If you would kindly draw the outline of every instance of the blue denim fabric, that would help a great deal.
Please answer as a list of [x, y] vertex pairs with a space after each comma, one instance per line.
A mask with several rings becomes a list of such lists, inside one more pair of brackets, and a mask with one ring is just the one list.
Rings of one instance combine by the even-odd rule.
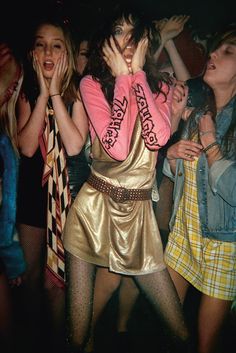
[[[229, 242], [236, 241], [236, 156], [234, 152], [233, 158], [227, 158], [226, 154], [223, 159], [216, 161], [209, 169], [205, 154], [203, 152], [199, 158], [196, 172], [198, 204], [201, 227], [203, 237]], [[170, 222], [170, 229], [172, 229], [174, 224], [177, 211], [183, 193], [184, 179], [184, 167], [182, 159], [178, 159], [176, 165], [176, 170], [175, 177], [172, 173], [167, 159], [164, 160], [163, 173], [169, 177], [175, 182], [173, 196], [173, 210]], [[232, 118], [233, 109], [235, 110], [236, 99], [234, 97], [225, 108], [216, 117], [217, 140], [220, 144], [222, 139], [228, 128]], [[181, 138], [185, 139], [188, 135], [188, 126], [192, 122], [188, 121]], [[234, 149], [236, 136], [234, 136], [234, 140], [232, 144], [232, 152]], [[196, 116], [191, 119], [199, 119]]]
[[9, 138], [5, 135], [0, 135], [0, 157], [3, 162], [2, 187], [2, 202], [0, 208], [0, 256], [5, 266], [7, 275], [10, 279], [15, 278], [24, 272], [25, 268], [25, 264], [23, 256], [23, 253], [16, 235], [16, 203], [17, 191], [18, 169], [18, 159], [14, 151]]

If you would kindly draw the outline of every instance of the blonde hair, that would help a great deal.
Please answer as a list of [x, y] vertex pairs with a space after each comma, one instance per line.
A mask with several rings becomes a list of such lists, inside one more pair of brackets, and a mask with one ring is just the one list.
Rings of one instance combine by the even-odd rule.
[[15, 152], [17, 155], [19, 154], [18, 149], [17, 126], [16, 113], [16, 103], [18, 98], [22, 83], [23, 79], [23, 73], [21, 73], [21, 75], [18, 81], [18, 83], [11, 96], [0, 108], [0, 133], [6, 134], [10, 139]]

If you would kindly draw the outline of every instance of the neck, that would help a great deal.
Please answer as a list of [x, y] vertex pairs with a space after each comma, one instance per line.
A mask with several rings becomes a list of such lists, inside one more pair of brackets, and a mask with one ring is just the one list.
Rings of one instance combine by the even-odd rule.
[[232, 89], [224, 90], [214, 90], [216, 105], [217, 111], [219, 111], [235, 96], [236, 92], [236, 88], [235, 87]]

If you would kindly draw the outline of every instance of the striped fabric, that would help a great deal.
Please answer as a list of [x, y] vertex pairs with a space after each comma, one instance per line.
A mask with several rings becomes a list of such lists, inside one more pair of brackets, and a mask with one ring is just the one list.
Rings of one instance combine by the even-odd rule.
[[231, 300], [235, 298], [236, 292], [236, 243], [217, 241], [202, 237], [200, 228], [198, 206], [197, 199], [196, 176], [197, 159], [194, 162], [184, 161], [185, 175], [185, 182], [183, 194], [177, 214], [175, 225], [172, 232], [169, 235], [168, 243], [165, 253], [165, 260], [168, 265], [182, 275], [188, 281], [201, 292], [207, 295], [220, 299]]
[[66, 160], [56, 120], [52, 109], [47, 109], [46, 126], [43, 136], [43, 148], [46, 152], [44, 170], [42, 183], [44, 184], [48, 181], [47, 226], [47, 271], [50, 275], [53, 281], [60, 286], [64, 286], [65, 269], [64, 262], [64, 249], [62, 244], [61, 235], [69, 209], [71, 202], [71, 198], [69, 188], [69, 182], [66, 164]]

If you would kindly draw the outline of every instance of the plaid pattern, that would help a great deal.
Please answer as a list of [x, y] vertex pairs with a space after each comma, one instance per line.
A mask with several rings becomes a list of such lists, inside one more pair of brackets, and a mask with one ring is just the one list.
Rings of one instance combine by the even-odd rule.
[[48, 180], [48, 201], [47, 205], [48, 209], [47, 218], [47, 271], [52, 275], [52, 279], [60, 286], [64, 285], [65, 270], [64, 261], [64, 250], [61, 238], [62, 231], [64, 226], [71, 202], [71, 198], [69, 188], [69, 182], [66, 164], [66, 160], [56, 120], [52, 110], [48, 110], [46, 120], [46, 125], [43, 136], [43, 140], [44, 150], [46, 151], [45, 162], [43, 177], [43, 186]]
[[224, 242], [210, 239], [202, 237], [201, 233], [197, 199], [196, 176], [197, 159], [194, 162], [184, 161], [185, 175], [185, 182], [183, 194], [177, 214], [175, 225], [172, 232], [170, 233], [165, 253], [165, 260], [168, 265], [182, 275], [188, 281], [201, 292], [205, 294], [219, 299], [230, 300], [234, 299], [236, 294], [236, 243]]

